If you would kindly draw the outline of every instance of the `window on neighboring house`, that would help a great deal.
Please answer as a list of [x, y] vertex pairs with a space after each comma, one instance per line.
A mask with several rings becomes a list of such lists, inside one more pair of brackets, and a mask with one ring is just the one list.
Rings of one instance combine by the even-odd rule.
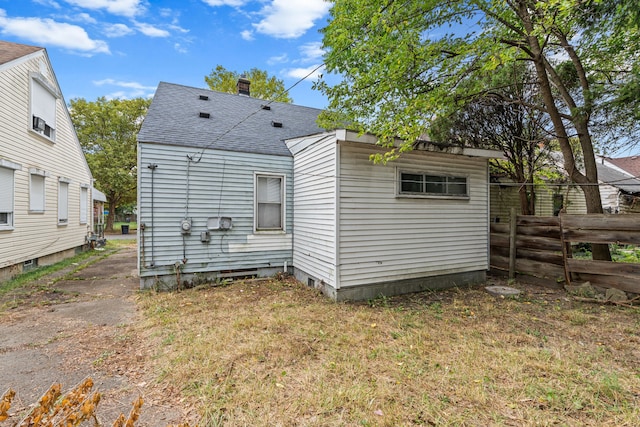
[[468, 181], [467, 177], [461, 176], [438, 175], [428, 173], [412, 172], [399, 172], [399, 192], [401, 195], [418, 196], [437, 196], [460, 197], [464, 198], [468, 197]]
[[553, 215], [558, 217], [563, 208], [564, 204], [564, 196], [561, 194], [555, 193], [557, 194], [553, 194]]
[[284, 176], [276, 176], [256, 175], [256, 231], [267, 230], [283, 230], [283, 209], [284, 201], [283, 197], [284, 191]]
[[58, 225], [64, 225], [68, 224], [68, 209], [69, 187], [69, 182], [65, 180], [59, 181], [58, 206]]
[[57, 97], [55, 89], [50, 86], [40, 74], [36, 73], [32, 75], [31, 84], [31, 128], [35, 131], [43, 135], [52, 140], [55, 140], [56, 118], [56, 111]]
[[5, 167], [0, 163], [0, 230], [5, 229], [12, 229], [13, 227], [14, 188], [14, 168], [10, 167]]
[[46, 173], [36, 170], [30, 170], [30, 185], [29, 204], [29, 208], [30, 212], [40, 213], [45, 211], [45, 181]]
[[80, 189], [80, 224], [85, 224], [87, 223], [88, 197], [88, 187], [84, 186], [83, 185]]

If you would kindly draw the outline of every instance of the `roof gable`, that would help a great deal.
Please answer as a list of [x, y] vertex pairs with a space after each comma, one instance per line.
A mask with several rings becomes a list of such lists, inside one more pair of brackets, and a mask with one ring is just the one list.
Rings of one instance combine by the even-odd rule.
[[39, 47], [20, 44], [4, 41], [0, 41], [0, 66], [19, 58], [26, 56], [35, 52], [43, 50], [43, 48]]
[[[289, 138], [323, 132], [316, 123], [316, 118], [322, 110], [285, 103], [273, 102], [241, 95], [225, 93], [161, 82], [158, 88], [138, 136], [138, 142], [186, 146], [190, 147], [287, 156], [292, 156], [283, 140]], [[269, 109], [261, 108], [268, 104]]]

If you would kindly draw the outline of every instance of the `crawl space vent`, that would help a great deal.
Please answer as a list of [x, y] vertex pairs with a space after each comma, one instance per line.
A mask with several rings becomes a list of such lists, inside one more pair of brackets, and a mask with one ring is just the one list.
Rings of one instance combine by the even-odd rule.
[[276, 121], [272, 121], [271, 123], [273, 127], [281, 128], [283, 127], [283, 123], [281, 122]]
[[199, 95], [199, 99], [201, 100], [205, 100], [205, 101], [209, 100], [209, 97], [206, 95]]
[[210, 118], [210, 113], [200, 112], [199, 115], [199, 117], [204, 118], [208, 118], [206, 119]]

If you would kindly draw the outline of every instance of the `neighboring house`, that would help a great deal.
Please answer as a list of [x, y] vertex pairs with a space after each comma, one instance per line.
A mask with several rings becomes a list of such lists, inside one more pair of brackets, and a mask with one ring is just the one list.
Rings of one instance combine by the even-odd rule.
[[74, 253], [87, 242], [87, 234], [92, 228], [91, 203], [92, 176], [83, 154], [48, 56], [44, 48], [0, 41], [0, 280], [5, 280], [31, 266], [50, 264]]
[[381, 150], [374, 137], [343, 130], [324, 132], [315, 123], [320, 110], [283, 103], [270, 103], [246, 96], [160, 83], [138, 137], [139, 145], [139, 267], [142, 287], [171, 288], [183, 280], [191, 283], [237, 275], [269, 275], [283, 271], [293, 272], [297, 278], [337, 300], [366, 298], [483, 281], [488, 267], [488, 157], [498, 157], [499, 152], [439, 147], [429, 143], [418, 143], [415, 150], [386, 165], [372, 164], [368, 155]]
[[[640, 179], [616, 165], [617, 159], [597, 157], [597, 163], [598, 177], [603, 209], [605, 213], [640, 213]], [[548, 216], [557, 215], [562, 208], [569, 214], [585, 214], [587, 210], [583, 192], [577, 184], [563, 184], [549, 183], [536, 185], [536, 216]], [[519, 208], [518, 185], [506, 178], [492, 177], [491, 196], [491, 217], [493, 222], [505, 222], [509, 220], [509, 212], [511, 207]], [[633, 167], [625, 158], [624, 164]]]
[[598, 171], [600, 180], [609, 183], [606, 189], [601, 188], [603, 203], [603, 207], [607, 213], [640, 213], [640, 157], [636, 156], [619, 158], [598, 157]]

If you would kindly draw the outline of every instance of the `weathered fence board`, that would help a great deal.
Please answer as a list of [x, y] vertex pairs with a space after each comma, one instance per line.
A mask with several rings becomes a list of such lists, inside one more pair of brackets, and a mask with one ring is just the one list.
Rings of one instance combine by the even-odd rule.
[[[591, 281], [593, 285], [604, 287], [612, 287], [629, 292], [640, 293], [640, 264], [572, 259], [571, 243], [640, 244], [640, 215], [590, 215], [564, 215], [556, 217], [517, 216], [515, 245], [516, 251], [515, 269], [519, 276], [525, 275], [535, 277], [537, 281], [546, 280], [550, 286], [563, 281]], [[510, 223], [491, 224], [491, 267], [498, 270], [509, 271], [509, 256], [510, 246], [509, 235]]]
[[563, 228], [576, 229], [591, 229], [606, 230], [629, 231], [636, 231], [640, 230], [640, 215], [634, 214], [613, 215], [609, 214], [587, 214], [583, 215], [562, 215], [561, 219]]
[[563, 237], [565, 241], [570, 242], [597, 243], [608, 243], [625, 244], [640, 245], [640, 230], [623, 230], [625, 231], [615, 230], [587, 229], [563, 229]]

